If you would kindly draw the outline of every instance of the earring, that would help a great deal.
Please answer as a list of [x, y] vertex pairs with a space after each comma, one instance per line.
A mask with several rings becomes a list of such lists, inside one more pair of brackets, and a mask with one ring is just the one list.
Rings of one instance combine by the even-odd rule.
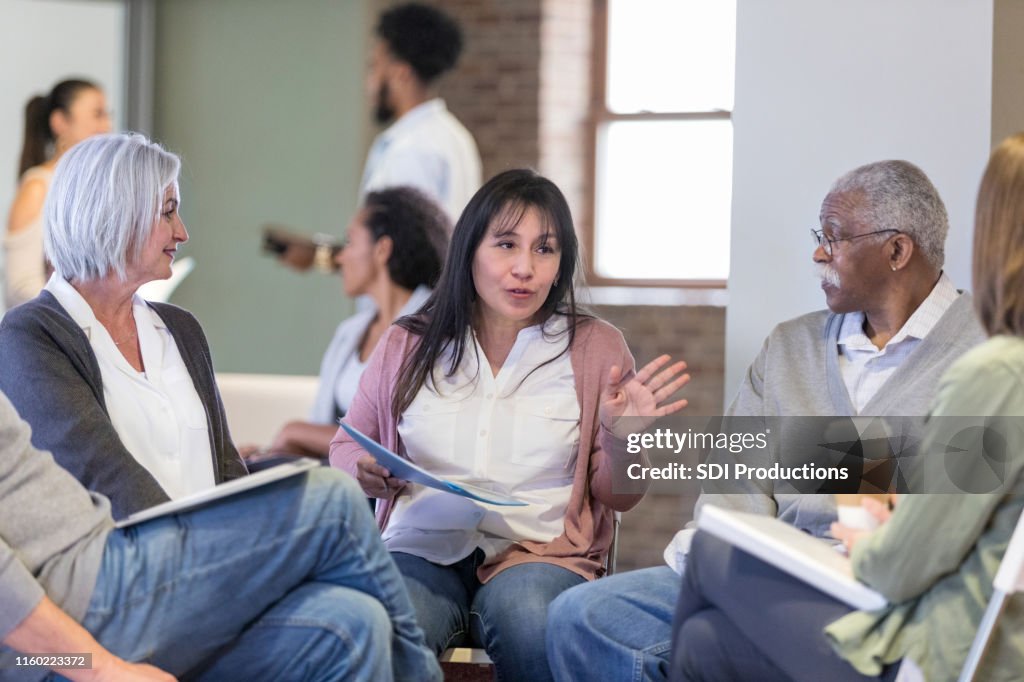
[[890, 267], [894, 273], [897, 269], [898, 268], [894, 265]]

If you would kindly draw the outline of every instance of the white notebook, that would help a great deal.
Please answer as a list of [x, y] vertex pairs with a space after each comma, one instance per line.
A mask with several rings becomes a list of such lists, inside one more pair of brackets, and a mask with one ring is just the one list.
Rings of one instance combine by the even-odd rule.
[[316, 459], [300, 458], [295, 461], [282, 464], [248, 475], [178, 499], [169, 501], [140, 511], [116, 522], [114, 528], [122, 528], [159, 517], [187, 511], [233, 495], [269, 484], [311, 470], [321, 465]]
[[854, 578], [850, 561], [827, 543], [774, 517], [740, 512], [707, 505], [702, 508], [698, 524], [698, 528], [724, 540], [769, 564], [802, 580], [825, 593], [859, 610], [875, 610], [885, 607], [888, 603], [884, 596], [868, 587]]

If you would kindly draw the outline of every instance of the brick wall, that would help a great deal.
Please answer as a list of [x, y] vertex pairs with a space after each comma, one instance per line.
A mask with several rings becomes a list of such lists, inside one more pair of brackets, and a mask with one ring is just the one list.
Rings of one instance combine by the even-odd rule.
[[[639, 366], [665, 352], [686, 360], [692, 381], [680, 393], [690, 401], [683, 413], [688, 416], [712, 416], [721, 414], [723, 401], [725, 308], [710, 306], [594, 306], [594, 311], [621, 329]], [[623, 515], [618, 554], [618, 571], [662, 564], [662, 550], [675, 533], [691, 518], [696, 496], [694, 488], [690, 486], [673, 494], [654, 492], [648, 494], [637, 507]], [[671, 429], [671, 419], [660, 425]]]
[[557, 184], [566, 197], [579, 228], [591, 220], [588, 185], [590, 180], [589, 167], [592, 155], [589, 123], [592, 73], [592, 0], [543, 0], [541, 27], [539, 126], [537, 133], [539, 144], [538, 170]]

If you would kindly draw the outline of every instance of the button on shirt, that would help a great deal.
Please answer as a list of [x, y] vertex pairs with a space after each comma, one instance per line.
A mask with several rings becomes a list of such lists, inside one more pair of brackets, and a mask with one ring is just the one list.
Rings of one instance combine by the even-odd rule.
[[960, 294], [944, 272], [931, 292], [900, 329], [882, 349], [877, 349], [864, 332], [865, 317], [862, 311], [845, 315], [840, 331], [838, 341], [840, 353], [839, 361], [842, 377], [855, 409], [859, 413], [888, 379], [930, 332]]
[[[518, 540], [548, 542], [564, 533], [564, 517], [571, 492], [580, 435], [580, 412], [567, 342], [565, 318], [557, 316], [546, 325], [546, 335], [538, 325], [521, 330], [500, 372], [495, 376], [473, 333], [469, 336], [462, 364], [451, 377], [444, 377], [451, 356], [445, 353], [435, 366], [436, 390], [422, 388], [397, 425], [407, 457], [433, 474], [458, 482], [471, 483], [517, 497], [528, 504], [522, 507], [493, 506], [411, 483], [397, 499], [383, 538], [389, 550], [409, 553], [446, 566], [481, 548], [490, 559]], [[552, 363], [541, 364], [558, 355]]]
[[45, 287], [65, 309], [88, 338], [100, 369], [107, 413], [122, 443], [141, 465], [149, 471], [172, 500], [215, 486], [215, 479], [212, 454], [205, 410], [174, 340], [162, 319], [137, 294], [133, 298], [132, 306], [145, 372], [136, 371], [122, 355], [105, 327], [98, 321], [89, 304], [66, 280], [54, 274]]
[[396, 186], [407, 185], [420, 189], [444, 208], [453, 225], [472, 196], [482, 184], [481, 160], [475, 143], [470, 133], [447, 109], [443, 99], [435, 98], [417, 105], [375, 138], [368, 155], [360, 188], [360, 203], [367, 192]]

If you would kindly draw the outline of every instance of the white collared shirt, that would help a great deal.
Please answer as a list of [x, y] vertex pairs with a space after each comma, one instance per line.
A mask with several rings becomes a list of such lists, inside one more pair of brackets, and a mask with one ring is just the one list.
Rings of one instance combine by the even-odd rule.
[[482, 184], [482, 175], [480, 155], [471, 134], [448, 110], [443, 99], [433, 98], [414, 107], [376, 137], [368, 155], [360, 188], [360, 204], [367, 192], [402, 185], [412, 186], [423, 191], [443, 207], [454, 225], [468, 201]]
[[864, 333], [865, 316], [862, 311], [845, 315], [839, 335], [839, 363], [843, 379], [852, 402], [859, 414], [880, 388], [936, 325], [960, 294], [944, 272], [930, 293], [901, 328], [882, 349], [878, 349]]
[[[408, 458], [432, 473], [456, 482], [471, 483], [514, 496], [529, 504], [521, 507], [493, 506], [413, 484], [397, 499], [383, 537], [389, 550], [409, 553], [448, 566], [481, 547], [489, 559], [517, 541], [549, 542], [564, 533], [564, 518], [572, 487], [580, 436], [580, 411], [567, 341], [565, 317], [556, 316], [547, 323], [547, 336], [538, 325], [521, 330], [501, 370], [495, 376], [474, 335], [470, 333], [463, 361], [452, 377], [444, 377], [451, 356], [445, 353], [434, 367], [439, 393], [424, 387], [399, 420], [398, 430]], [[539, 366], [556, 355], [554, 362]]]
[[58, 301], [88, 338], [100, 369], [107, 412], [114, 428], [125, 447], [154, 477], [172, 500], [215, 486], [215, 479], [206, 412], [175, 342], [164, 322], [138, 294], [133, 297], [133, 311], [145, 372], [137, 372], [121, 353], [107, 330], [97, 319], [89, 304], [72, 285], [55, 273], [45, 287]]
[[359, 381], [368, 364], [360, 359], [358, 345], [352, 353], [348, 355], [337, 377], [334, 388], [334, 402], [341, 414], [347, 413], [353, 401], [358, 390]]

